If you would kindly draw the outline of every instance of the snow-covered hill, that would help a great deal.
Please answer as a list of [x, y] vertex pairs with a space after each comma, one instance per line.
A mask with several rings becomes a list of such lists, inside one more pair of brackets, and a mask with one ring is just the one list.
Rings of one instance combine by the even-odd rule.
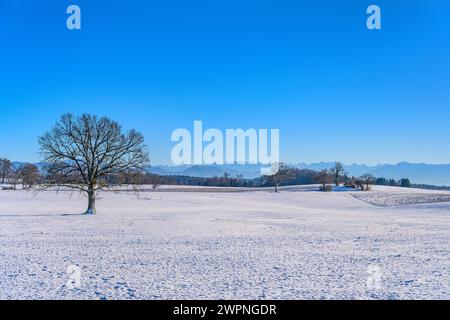
[[[210, 299], [447, 299], [450, 291], [450, 202], [433, 202], [417, 204], [417, 199], [448, 196], [450, 193], [396, 188], [377, 188], [370, 192], [344, 192], [322, 193], [303, 186], [296, 188], [288, 188], [277, 194], [270, 191], [222, 193], [216, 192], [183, 192], [183, 186], [176, 192], [144, 192], [139, 194], [123, 192], [100, 193], [95, 216], [79, 215], [85, 210], [86, 199], [78, 194], [66, 192], [45, 192], [36, 194], [24, 191], [0, 191], [0, 299]], [[80, 289], [70, 289], [66, 284], [68, 280], [67, 268], [74, 265], [81, 268]], [[375, 269], [377, 282], [371, 280]], [[385, 206], [369, 204], [375, 201]], [[369, 198], [357, 199], [360, 194]]]

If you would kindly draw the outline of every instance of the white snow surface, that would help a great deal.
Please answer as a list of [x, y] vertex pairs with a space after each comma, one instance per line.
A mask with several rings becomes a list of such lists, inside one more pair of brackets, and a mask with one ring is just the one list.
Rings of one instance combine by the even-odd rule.
[[[140, 192], [138, 198], [134, 192], [99, 192], [96, 215], [80, 215], [86, 210], [87, 199], [78, 193], [58, 192], [0, 191], [0, 299], [450, 299], [450, 193], [446, 192], [380, 187], [368, 192], [316, 192], [310, 187], [284, 188], [279, 194], [269, 190], [238, 192], [198, 192], [194, 189], [165, 190]], [[80, 287], [70, 288], [66, 271], [71, 264], [81, 268]], [[376, 287], [371, 280], [373, 267], [380, 271]]]

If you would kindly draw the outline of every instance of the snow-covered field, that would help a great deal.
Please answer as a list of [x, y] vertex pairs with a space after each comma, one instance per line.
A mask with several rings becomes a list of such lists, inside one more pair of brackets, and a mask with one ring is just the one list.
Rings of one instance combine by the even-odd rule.
[[[163, 189], [136, 194], [125, 192], [102, 192], [97, 203], [98, 214], [94, 216], [79, 215], [85, 210], [86, 199], [78, 194], [48, 192], [0, 191], [0, 299], [185, 299], [446, 299], [450, 298], [450, 193], [445, 192], [379, 187], [370, 192], [343, 192], [323, 193], [301, 187], [286, 189], [277, 194], [268, 190], [253, 192], [198, 192], [192, 188], [185, 190]], [[81, 268], [80, 287], [72, 289], [65, 284], [68, 280], [67, 268], [73, 264]]]

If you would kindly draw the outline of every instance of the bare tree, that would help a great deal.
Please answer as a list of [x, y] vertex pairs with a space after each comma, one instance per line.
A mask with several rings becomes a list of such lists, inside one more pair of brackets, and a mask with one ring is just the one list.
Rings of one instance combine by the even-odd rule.
[[333, 177], [329, 170], [325, 169], [317, 173], [315, 180], [319, 183], [321, 184], [321, 189], [322, 191], [326, 191], [327, 189], [327, 184], [331, 183], [333, 178]]
[[94, 115], [84, 114], [77, 117], [71, 114], [64, 114], [52, 129], [38, 139], [43, 161], [49, 164], [46, 187], [53, 186], [72, 188], [88, 193], [88, 207], [85, 214], [95, 214], [96, 191], [109, 186], [108, 176], [120, 173], [142, 171], [149, 162], [143, 135], [133, 129], [125, 134], [118, 123], [106, 117], [99, 118]]
[[359, 187], [364, 191], [368, 191], [371, 190], [372, 187], [371, 187], [375, 182], [376, 178], [373, 175], [369, 174], [365, 174], [360, 177]]
[[39, 183], [41, 179], [41, 175], [40, 175], [38, 167], [32, 164], [26, 163], [23, 167], [18, 170], [18, 176], [21, 180], [23, 189], [30, 188]]
[[0, 158], [0, 172], [1, 184], [3, 184], [5, 183], [7, 178], [9, 177], [12, 172], [12, 165], [11, 161], [5, 158]]
[[275, 192], [278, 192], [278, 186], [287, 181], [291, 179], [295, 178], [294, 170], [286, 164], [285, 163], [282, 163], [278, 164], [278, 171], [274, 174], [266, 177], [271, 184], [273, 184], [274, 188], [275, 188]]
[[346, 173], [346, 172], [343, 166], [340, 162], [336, 162], [333, 168], [331, 168], [330, 172], [332, 175], [336, 186], [340, 186], [339, 185], [343, 177]]

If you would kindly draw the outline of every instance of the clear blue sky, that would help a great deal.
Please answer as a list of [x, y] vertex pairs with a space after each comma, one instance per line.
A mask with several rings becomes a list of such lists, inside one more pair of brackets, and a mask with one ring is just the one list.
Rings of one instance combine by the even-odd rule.
[[[193, 120], [202, 120], [206, 128], [280, 128], [282, 160], [290, 162], [340, 161], [366, 163], [392, 163], [400, 161], [442, 163], [450, 163], [450, 0], [424, 1], [288, 1], [280, 0], [148, 1], [58, 0], [2, 1], [0, 8], [0, 156], [23, 161], [38, 161], [37, 136], [52, 126], [61, 114], [67, 112], [78, 114], [86, 112], [109, 116], [123, 124], [124, 128], [136, 128], [144, 134], [150, 150], [152, 163], [170, 163], [170, 133], [177, 128], [192, 128]], [[372, 3], [380, 5], [382, 12], [382, 31], [369, 31], [366, 27], [366, 7]], [[66, 9], [69, 4], [78, 4], [82, 11], [82, 31], [69, 31], [66, 27]]]

